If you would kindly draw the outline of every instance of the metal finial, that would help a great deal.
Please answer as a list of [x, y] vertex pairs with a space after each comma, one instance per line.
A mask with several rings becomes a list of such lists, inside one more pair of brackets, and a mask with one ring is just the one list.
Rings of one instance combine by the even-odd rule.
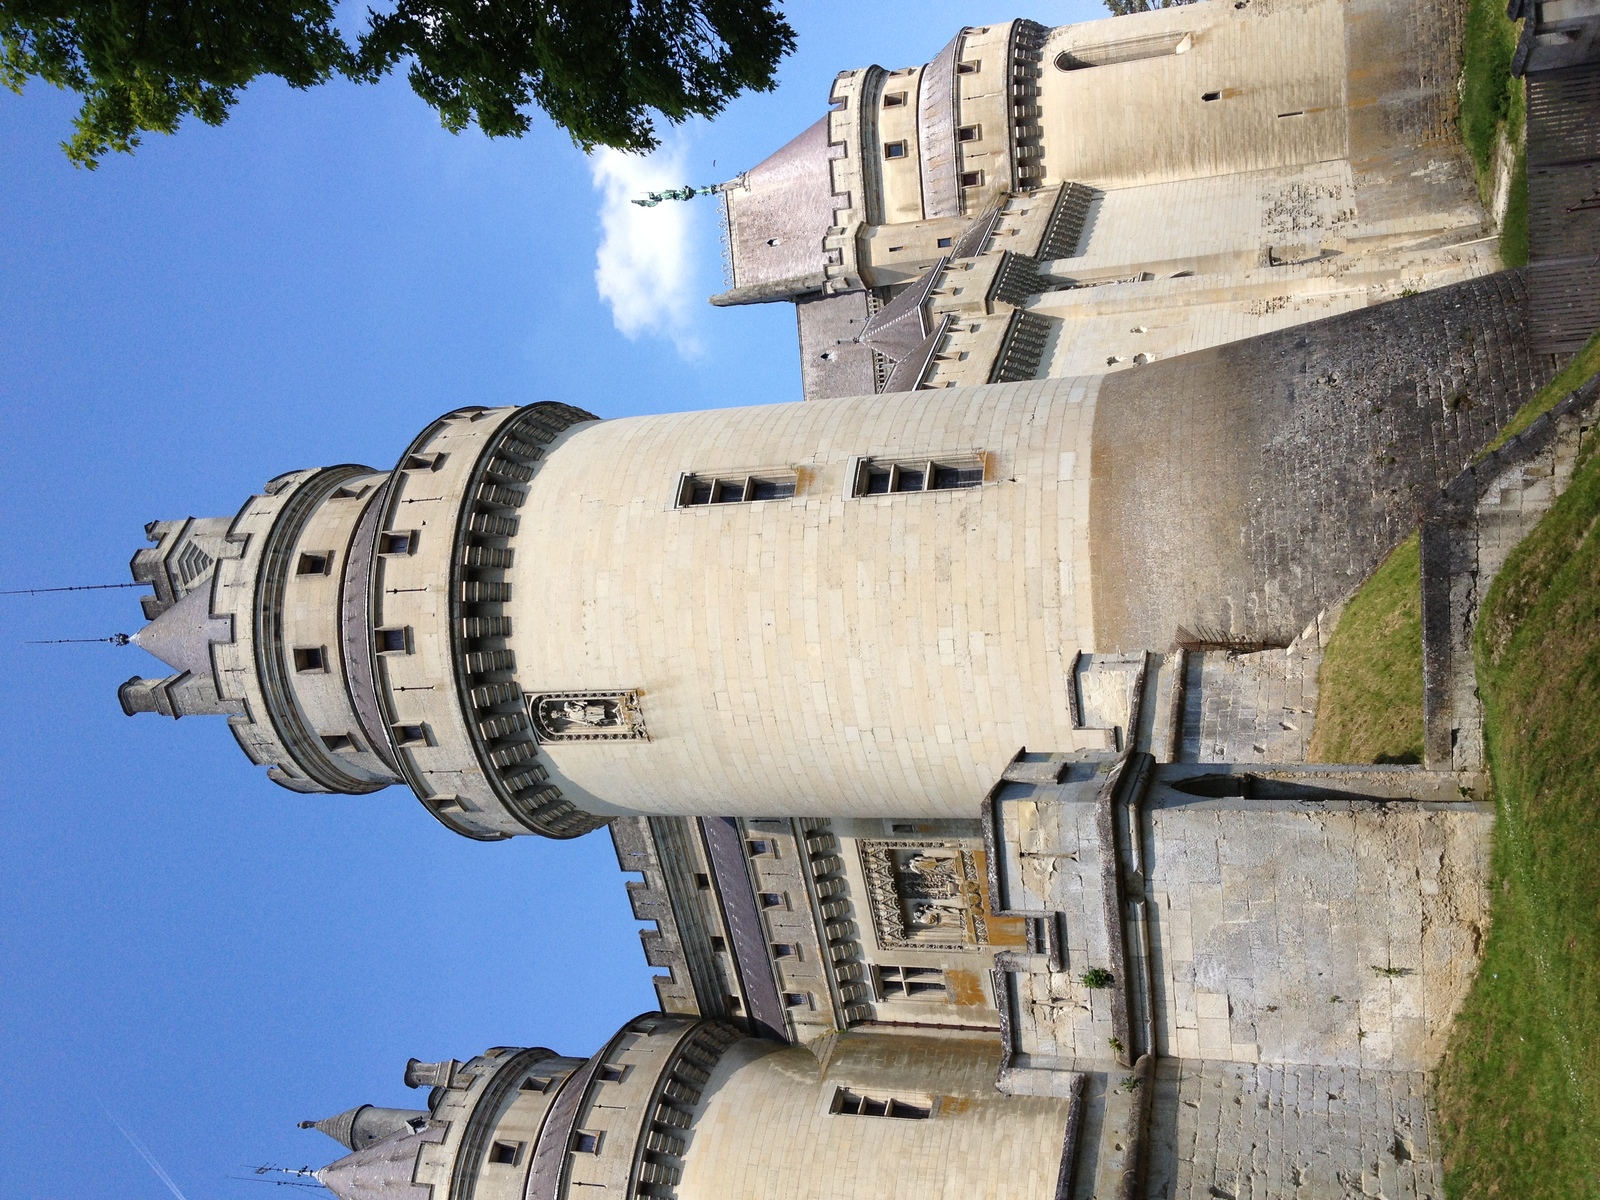
[[678, 189], [670, 189], [658, 192], [646, 192], [647, 199], [635, 199], [630, 202], [642, 207], [654, 207], [665, 201], [688, 201], [699, 195], [714, 194], [724, 189], [724, 184], [696, 187], [688, 185]]
[[22, 589], [0, 591], [0, 595], [32, 595], [50, 593], [145, 587], [152, 585], [140, 582], [125, 583]]
[[132, 641], [130, 635], [123, 633], [115, 633], [109, 637], [97, 638], [75, 638], [44, 640], [30, 640], [23, 644], [88, 644], [107, 643], [117, 646], [126, 646]]

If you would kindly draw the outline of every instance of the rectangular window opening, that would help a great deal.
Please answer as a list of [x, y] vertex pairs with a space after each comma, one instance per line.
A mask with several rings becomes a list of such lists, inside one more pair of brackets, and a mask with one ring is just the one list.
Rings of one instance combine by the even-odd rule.
[[888, 93], [883, 96], [882, 104], [884, 108], [895, 107], [901, 107], [907, 104], [908, 93], [904, 92], [897, 92], [893, 93]]
[[775, 943], [770, 945], [773, 957], [779, 959], [800, 957], [798, 945], [785, 943]]
[[601, 1133], [578, 1130], [574, 1132], [571, 1142], [572, 1151], [580, 1153], [599, 1154], [602, 1137]]
[[982, 140], [981, 125], [958, 126], [957, 137], [958, 142], [972, 142]]
[[704, 890], [709, 890], [711, 886], [709, 875], [705, 873], [696, 872], [694, 877], [697, 888]]
[[1220, 99], [1221, 93], [1217, 91], [1213, 91], [1209, 92], [1203, 93], [1202, 100], [1208, 102], [1215, 101]]
[[492, 1145], [489, 1157], [491, 1163], [503, 1165], [515, 1165], [519, 1160], [523, 1147], [523, 1143], [495, 1141]]
[[748, 498], [753, 501], [788, 498], [795, 494], [796, 482], [793, 477], [777, 478], [752, 477], [750, 481], [750, 492]]
[[387, 532], [380, 535], [379, 544], [379, 553], [383, 555], [408, 555], [415, 552], [417, 535], [415, 531], [405, 531], [401, 532]]
[[831, 1105], [831, 1112], [836, 1114], [905, 1119], [927, 1119], [931, 1116], [932, 1104], [896, 1098], [874, 1097], [858, 1093], [849, 1088], [838, 1087]]
[[711, 947], [714, 953], [726, 953], [727, 949], [726, 940], [720, 936], [714, 935], [710, 937]]
[[319, 647], [298, 647], [293, 650], [293, 658], [295, 669], [299, 673], [322, 672], [327, 670], [325, 649]]
[[949, 237], [942, 237], [936, 240], [938, 248], [951, 248], [953, 245], [953, 238]]
[[774, 843], [766, 839], [748, 839], [747, 844], [747, 852], [750, 857], [771, 856], [775, 853]]
[[519, 1087], [519, 1091], [547, 1093], [551, 1090], [555, 1082], [554, 1077], [532, 1076], [523, 1080]]
[[360, 749], [349, 734], [343, 733], [321, 735], [322, 742], [329, 751], [352, 751]]
[[597, 1071], [597, 1078], [606, 1082], [620, 1082], [626, 1079], [631, 1069], [629, 1065], [604, 1065]]
[[812, 994], [807, 992], [786, 992], [781, 995], [785, 1008], [804, 1008], [808, 1009], [812, 1007]]
[[882, 1000], [916, 1000], [924, 1002], [942, 1002], [947, 996], [943, 970], [937, 967], [881, 965], [875, 968], [879, 995]]
[[982, 186], [984, 177], [983, 172], [980, 170], [976, 171], [963, 172], [960, 176], [960, 185], [963, 187], [977, 187]]
[[907, 143], [904, 140], [884, 143], [883, 150], [885, 159], [899, 159], [907, 156]]
[[680, 485], [677, 503], [679, 507], [688, 507], [749, 502], [790, 498], [796, 494], [797, 475], [792, 472], [779, 471], [727, 476], [686, 475]]
[[394, 725], [393, 731], [398, 744], [404, 746], [413, 746], [426, 745], [428, 741], [426, 729], [424, 725]]
[[940, 490], [978, 486], [983, 482], [983, 469], [981, 465], [969, 465], [947, 464], [935, 462], [931, 466], [931, 474], [928, 485], [931, 490]]
[[760, 892], [757, 897], [762, 908], [788, 908], [787, 898], [785, 894], [773, 892]]
[[981, 68], [981, 60], [957, 62], [957, 74], [975, 74], [980, 72]]
[[317, 553], [302, 553], [299, 557], [296, 568], [296, 575], [326, 575], [330, 573], [333, 556], [331, 552], [319, 552]]
[[409, 627], [380, 629], [376, 631], [377, 652], [383, 654], [401, 654], [409, 652]]
[[853, 495], [864, 496], [978, 487], [984, 482], [984, 470], [981, 458], [973, 457], [898, 462], [869, 459], [862, 460], [858, 468]]

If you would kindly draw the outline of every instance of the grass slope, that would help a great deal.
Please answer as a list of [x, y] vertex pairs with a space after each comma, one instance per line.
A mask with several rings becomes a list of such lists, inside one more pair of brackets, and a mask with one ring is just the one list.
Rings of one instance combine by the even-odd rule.
[[[1348, 603], [1326, 651], [1319, 675], [1319, 700], [1310, 749], [1311, 761], [1356, 763], [1421, 761], [1423, 730], [1419, 539], [1414, 535], [1396, 547]], [[1562, 371], [1524, 406], [1488, 448], [1497, 448], [1600, 371], [1600, 336], [1598, 332]]]
[[1419, 541], [1415, 533], [1390, 554], [1346, 606], [1325, 653], [1319, 676], [1319, 702], [1310, 749], [1311, 761], [1354, 763], [1420, 763], [1423, 744], [1423, 689]]
[[1600, 456], [1590, 456], [1563, 497], [1511, 557], [1487, 596], [1474, 639], [1478, 677], [1485, 704], [1487, 744], [1497, 795], [1491, 932], [1482, 969], [1455, 1027], [1440, 1077], [1440, 1112], [1448, 1195], [1461, 1200], [1492, 1197], [1563, 1200], [1600, 1196], [1600, 529]]
[[1522, 80], [1511, 77], [1510, 67], [1519, 32], [1517, 25], [1506, 18], [1504, 0], [1469, 0], [1463, 38], [1463, 78], [1460, 106], [1460, 134], [1476, 168], [1480, 195], [1486, 204], [1491, 200], [1496, 148], [1502, 130], [1508, 131], [1516, 156], [1507, 211], [1503, 222], [1500, 250], [1502, 261], [1508, 266], [1524, 266], [1528, 260], [1526, 166], [1522, 132], [1525, 127], [1525, 101]]

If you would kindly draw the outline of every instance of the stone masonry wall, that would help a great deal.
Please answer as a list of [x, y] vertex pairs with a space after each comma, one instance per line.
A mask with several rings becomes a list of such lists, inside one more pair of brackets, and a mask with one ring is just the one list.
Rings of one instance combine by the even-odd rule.
[[1402, 1196], [1443, 1200], [1426, 1074], [1305, 1065], [1262, 1065], [1168, 1059], [1157, 1064], [1145, 1195], [1151, 1200], [1285, 1200], [1296, 1197]]
[[1184, 639], [1290, 641], [1321, 611], [1346, 596], [1414, 524], [1418, 503], [1453, 477], [1549, 376], [1549, 362], [1534, 356], [1529, 345], [1522, 274], [1502, 273], [1103, 378], [1095, 420], [1090, 519], [1096, 649], [1162, 648]]
[[1429, 1070], [1437, 1063], [1452, 1018], [1473, 978], [1488, 916], [1487, 841], [1493, 813], [1481, 806], [1400, 800], [1377, 803], [1281, 801], [1162, 799], [1153, 789], [1146, 815], [1158, 1052], [1187, 1059], [1310, 1063], [1407, 1070]]

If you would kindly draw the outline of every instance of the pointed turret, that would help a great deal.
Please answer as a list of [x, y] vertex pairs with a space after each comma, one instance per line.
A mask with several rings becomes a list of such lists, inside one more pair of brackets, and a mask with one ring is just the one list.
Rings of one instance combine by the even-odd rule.
[[359, 1151], [395, 1133], [408, 1128], [414, 1131], [427, 1122], [427, 1111], [361, 1105], [336, 1115], [319, 1120], [300, 1122], [300, 1128], [316, 1128], [352, 1151]]

